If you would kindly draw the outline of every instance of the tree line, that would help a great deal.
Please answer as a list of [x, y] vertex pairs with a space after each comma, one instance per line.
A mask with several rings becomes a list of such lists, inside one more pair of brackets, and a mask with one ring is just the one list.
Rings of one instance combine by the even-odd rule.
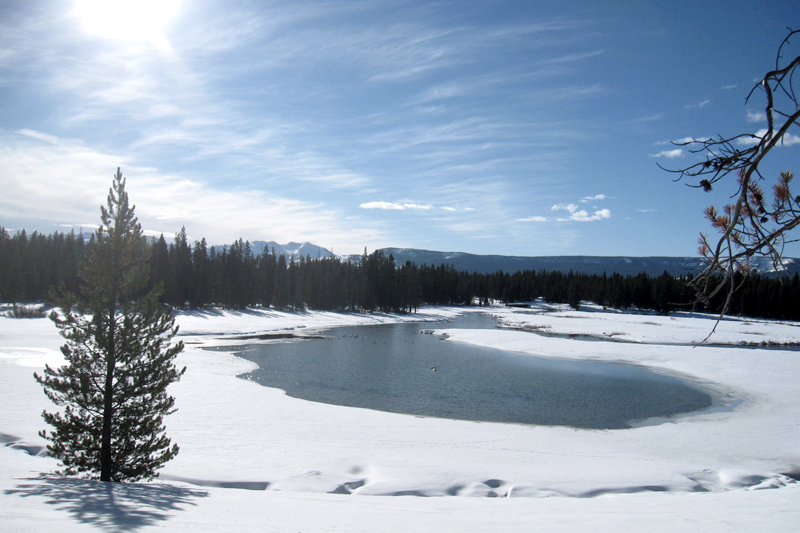
[[[577, 309], [584, 300], [612, 308], [640, 308], [666, 313], [677, 309], [718, 312], [725, 303], [722, 296], [701, 306], [695, 303], [695, 292], [687, 286], [691, 277], [668, 274], [625, 276], [616, 273], [599, 275], [540, 271], [498, 272], [487, 274], [458, 271], [450, 265], [418, 265], [408, 262], [398, 265], [380, 250], [363, 254], [359, 261], [346, 261], [335, 258], [288, 258], [270, 249], [255, 255], [248, 242], [241, 239], [226, 247], [208, 246], [205, 238], [190, 244], [183, 228], [169, 244], [163, 236], [148, 243], [150, 280], [143, 293], [163, 283], [161, 302], [176, 307], [198, 308], [216, 306], [239, 309], [257, 306], [296, 310], [308, 309], [359, 312], [414, 312], [420, 305], [485, 305], [494, 299], [508, 303], [532, 301], [541, 298], [548, 303], [566, 303]], [[31, 234], [21, 231], [13, 235], [0, 226], [0, 300], [7, 302], [47, 301], [52, 288], [62, 284], [67, 291], [75, 291], [79, 285], [78, 265], [93, 242], [73, 233]], [[730, 314], [765, 318], [800, 320], [800, 278], [782, 279], [755, 275], [734, 279], [741, 286], [731, 304]]]

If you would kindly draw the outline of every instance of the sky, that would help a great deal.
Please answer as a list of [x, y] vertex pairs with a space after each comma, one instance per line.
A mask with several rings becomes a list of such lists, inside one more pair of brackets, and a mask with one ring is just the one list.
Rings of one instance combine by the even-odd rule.
[[[392, 247], [509, 255], [694, 256], [700, 231], [713, 233], [703, 215], [704, 207], [724, 204], [736, 190], [731, 181], [706, 194], [658, 167], [682, 168], [704, 159], [673, 141], [753, 133], [765, 127], [763, 97], [745, 100], [756, 82], [775, 66], [777, 49], [790, 28], [800, 29], [800, 5], [795, 1], [555, 1], [269, 0], [226, 2], [179, 0], [3, 0], [0, 9], [0, 223], [9, 231], [65, 232], [95, 227], [117, 167], [121, 167], [138, 217], [147, 234], [171, 236], [184, 226], [189, 239], [224, 245], [237, 239], [310, 242], [342, 254]], [[793, 168], [800, 173], [800, 133], [795, 129], [764, 163], [768, 177]], [[788, 52], [800, 54], [800, 38]]]

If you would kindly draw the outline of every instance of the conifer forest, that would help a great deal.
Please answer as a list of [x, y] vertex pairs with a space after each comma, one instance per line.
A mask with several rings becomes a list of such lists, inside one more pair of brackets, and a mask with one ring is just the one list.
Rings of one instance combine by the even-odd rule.
[[[646, 275], [624, 276], [614, 273], [599, 275], [539, 271], [497, 272], [489, 274], [463, 272], [446, 265], [395, 264], [394, 258], [379, 250], [363, 255], [357, 262], [335, 258], [287, 258], [272, 251], [254, 255], [248, 242], [240, 239], [231, 245], [222, 247], [208, 246], [204, 238], [191, 244], [182, 229], [169, 245], [163, 236], [149, 242], [149, 284], [143, 294], [159, 283], [163, 284], [162, 302], [177, 308], [202, 308], [214, 306], [238, 309], [255, 306], [292, 310], [306, 309], [355, 312], [414, 312], [420, 305], [486, 305], [494, 299], [508, 303], [532, 301], [539, 298], [549, 303], [564, 303], [578, 309], [583, 301], [611, 308], [636, 308], [664, 313], [679, 310], [718, 312], [722, 306], [725, 294], [703, 306], [695, 302], [695, 294], [687, 285], [690, 275], [675, 276], [667, 272], [659, 276]], [[68, 291], [77, 291], [80, 283], [78, 266], [92, 241], [73, 233], [29, 234], [22, 230], [13, 235], [0, 226], [0, 302], [49, 302], [53, 289], [61, 286]], [[753, 274], [745, 278], [727, 314], [762, 318], [800, 320], [800, 281], [798, 277], [770, 277]]]

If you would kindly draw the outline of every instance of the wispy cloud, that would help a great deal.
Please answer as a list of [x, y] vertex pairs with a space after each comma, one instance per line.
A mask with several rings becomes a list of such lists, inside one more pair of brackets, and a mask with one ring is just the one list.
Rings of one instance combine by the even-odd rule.
[[360, 208], [365, 209], [394, 210], [404, 210], [427, 211], [434, 209], [433, 205], [427, 204], [399, 203], [380, 201], [375, 201], [373, 202], [368, 202], [360, 204]]
[[698, 143], [702, 143], [710, 140], [710, 138], [704, 137], [685, 137], [677, 139], [671, 140], [659, 141], [655, 143], [656, 146], [667, 145], [688, 145]]
[[546, 217], [540, 216], [530, 216], [532, 217], [520, 218], [515, 219], [515, 221], [520, 222], [547, 222], [550, 220]]
[[683, 151], [680, 147], [672, 150], [666, 150], [659, 152], [655, 154], [650, 154], [649, 157], [658, 158], [667, 158], [671, 159], [678, 158], [683, 156]]
[[580, 201], [581, 203], [585, 203], [595, 201], [599, 201], [608, 199], [607, 195], [603, 194], [596, 194], [598, 195], [584, 197]]
[[605, 50], [595, 50], [591, 51], [578, 53], [565, 55], [546, 60], [543, 62], [544, 64], [561, 63], [570, 63], [578, 61], [581, 61], [599, 56], [603, 54]]
[[251, 189], [221, 189], [191, 178], [138, 165], [130, 158], [89, 148], [79, 141], [59, 138], [29, 130], [17, 133], [0, 131], [0, 176], [26, 176], [24, 180], [2, 178], [4, 193], [0, 199], [0, 211], [6, 219], [25, 221], [53, 219], [59, 223], [75, 226], [99, 216], [99, 206], [103, 204], [114, 170], [120, 165], [127, 180], [128, 190], [144, 228], [152, 233], [171, 233], [185, 225], [190, 236], [208, 238], [211, 243], [222, 244], [243, 236], [250, 239], [307, 240], [335, 245], [340, 249], [357, 250], [366, 245], [382, 242], [381, 233], [372, 226], [338, 208], [320, 203], [277, 195], [267, 190]]
[[366, 34], [366, 41], [352, 51], [363, 58], [367, 53], [369, 58], [382, 57], [383, 61], [375, 61], [373, 65], [378, 71], [368, 79], [374, 82], [396, 82], [418, 77], [461, 61], [457, 52], [457, 43], [463, 39], [458, 29], [444, 31], [431, 28], [425, 28], [418, 25], [399, 24], [392, 27]]
[[722, 90], [731, 90], [736, 89], [738, 88], [738, 84], [732, 84], [728, 85], [721, 87]]
[[698, 103], [684, 106], [687, 109], [701, 109], [705, 107], [710, 103], [710, 102], [709, 98]]
[[419, 103], [426, 103], [438, 100], [453, 98], [466, 94], [467, 90], [464, 86], [452, 83], [434, 86], [428, 89], [419, 97]]
[[[561, 16], [533, 23], [480, 21], [426, 16], [449, 9], [440, 4], [347, 2], [297, 3], [281, 1], [226, 10], [204, 3], [183, 2], [184, 18], [168, 31], [172, 56], [85, 36], [74, 20], [55, 10], [46, 20], [0, 20], [0, 65], [4, 83], [18, 75], [47, 107], [40, 111], [47, 121], [24, 123], [28, 131], [5, 135], [10, 144], [0, 149], [0, 176], [36, 176], [3, 190], [2, 213], [46, 217], [40, 207], [52, 202], [58, 221], [92, 220], [114, 168], [122, 166], [147, 231], [173, 232], [182, 224], [190, 233], [217, 242], [238, 237], [316, 240], [345, 250], [350, 240], [356, 250], [399, 234], [375, 210], [412, 213], [442, 239], [456, 236], [524, 243], [546, 239], [517, 229], [513, 217], [524, 216], [524, 198], [542, 194], [548, 205], [575, 154], [575, 146], [590, 137], [585, 118], [571, 116], [568, 110], [610, 94], [611, 88], [585, 72], [605, 51], [597, 36], [603, 27], [598, 21]], [[80, 184], [59, 203], [46, 168], [58, 168], [64, 180]]]
[[446, 213], [468, 213], [476, 210], [471, 207], [436, 206], [431, 204], [405, 203], [397, 202], [376, 201], [360, 203], [359, 208], [367, 210], [379, 210], [402, 211], [422, 211], [431, 212], [442, 211]]
[[628, 120], [623, 123], [628, 124], [639, 124], [644, 123], [655, 122], [663, 120], [666, 117], [662, 114], [652, 114]]
[[747, 111], [746, 118], [747, 122], [752, 123], [766, 122], [766, 113], [762, 111]]

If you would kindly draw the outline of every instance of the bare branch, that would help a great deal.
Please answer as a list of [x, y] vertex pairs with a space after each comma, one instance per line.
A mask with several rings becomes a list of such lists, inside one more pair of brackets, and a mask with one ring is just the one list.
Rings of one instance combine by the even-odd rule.
[[[706, 211], [707, 218], [720, 234], [713, 246], [702, 233], [700, 252], [705, 261], [705, 267], [689, 284], [695, 289], [698, 302], [707, 303], [716, 296], [727, 291], [720, 318], [729, 311], [732, 298], [750, 271], [750, 259], [756, 256], [770, 258], [778, 271], [783, 269], [782, 256], [786, 243], [797, 241], [786, 236], [800, 224], [800, 198], [791, 191], [792, 171], [783, 172], [772, 190], [772, 204], [767, 204], [764, 191], [758, 183], [766, 179], [759, 170], [760, 164], [775, 147], [782, 143], [789, 130], [800, 123], [799, 85], [800, 55], [787, 62], [783, 58], [793, 38], [800, 30], [791, 30], [778, 48], [775, 69], [768, 72], [748, 93], [745, 104], [763, 90], [767, 128], [762, 135], [747, 133], [711, 139], [696, 139], [673, 144], [689, 147], [691, 153], [707, 155], [705, 160], [681, 169], [664, 169], [679, 175], [675, 181], [684, 180], [689, 186], [711, 191], [715, 185], [732, 174], [737, 176], [737, 188], [732, 197], [736, 199], [733, 204], [724, 206], [721, 214], [713, 207]], [[740, 281], [735, 280], [737, 272], [743, 274]]]

